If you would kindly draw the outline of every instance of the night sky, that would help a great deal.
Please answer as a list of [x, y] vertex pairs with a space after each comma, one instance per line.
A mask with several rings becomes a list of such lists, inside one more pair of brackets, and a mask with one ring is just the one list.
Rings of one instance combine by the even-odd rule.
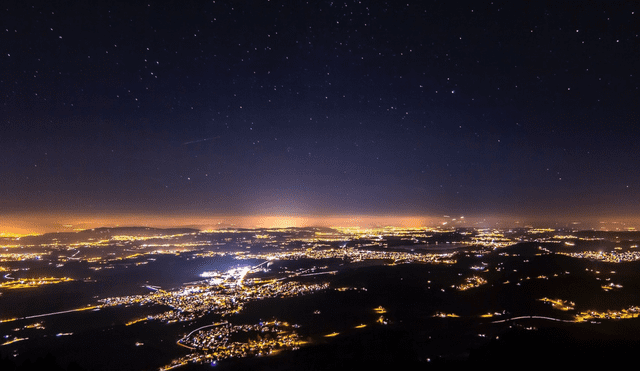
[[0, 212], [6, 220], [52, 215], [106, 216], [111, 215], [271, 216], [389, 215], [545, 218], [635, 217], [640, 210], [640, 5], [636, 2], [602, 2], [326, 1], [22, 1], [4, 1], [0, 10]]

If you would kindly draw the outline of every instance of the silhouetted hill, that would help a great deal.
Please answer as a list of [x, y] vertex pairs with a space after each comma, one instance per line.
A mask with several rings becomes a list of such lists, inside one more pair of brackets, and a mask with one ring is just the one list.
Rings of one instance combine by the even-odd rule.
[[85, 241], [91, 238], [100, 239], [108, 239], [114, 236], [123, 235], [141, 237], [174, 235], [179, 234], [198, 233], [199, 230], [191, 228], [167, 228], [137, 227], [104, 227], [74, 232], [54, 232], [36, 236], [27, 236], [20, 239], [25, 243], [40, 244], [55, 240], [59, 243], [69, 243], [79, 241]]

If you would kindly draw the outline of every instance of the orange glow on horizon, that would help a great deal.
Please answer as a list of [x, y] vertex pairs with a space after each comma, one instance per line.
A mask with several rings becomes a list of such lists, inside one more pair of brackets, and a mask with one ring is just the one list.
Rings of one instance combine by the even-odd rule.
[[95, 216], [71, 214], [31, 214], [7, 216], [0, 216], [0, 237], [16, 237], [41, 234], [51, 232], [75, 232], [88, 229], [103, 227], [115, 227], [134, 226], [164, 228], [183, 227], [200, 229], [243, 228], [280, 228], [313, 226], [328, 227], [336, 226], [347, 227], [361, 227], [365, 228], [389, 226], [414, 228], [437, 225], [441, 218], [410, 216], [378, 216], [358, 215], [336, 216], [296, 216], [274, 215], [236, 216], [225, 216], [173, 215], [161, 216], [154, 214], [112, 214]]
[[[528, 225], [515, 218], [507, 217], [493, 217], [489, 218], [469, 217], [400, 215], [329, 215], [325, 216], [309, 215], [269, 215], [235, 216], [213, 215], [165, 215], [138, 213], [98, 213], [94, 215], [79, 213], [25, 213], [0, 216], [0, 237], [19, 237], [29, 235], [36, 235], [51, 232], [71, 232], [102, 227], [120, 227], [131, 226], [165, 228], [192, 228], [202, 230], [229, 228], [279, 228], [315, 226], [322, 227], [348, 227], [375, 228], [388, 226], [408, 228], [439, 227], [454, 228], [458, 226], [489, 226], [500, 227], [523, 226]], [[632, 230], [640, 226], [640, 221], [633, 217], [621, 222], [622, 218], [601, 220], [592, 224], [593, 229], [602, 230]], [[583, 224], [583, 229], [590, 229]]]

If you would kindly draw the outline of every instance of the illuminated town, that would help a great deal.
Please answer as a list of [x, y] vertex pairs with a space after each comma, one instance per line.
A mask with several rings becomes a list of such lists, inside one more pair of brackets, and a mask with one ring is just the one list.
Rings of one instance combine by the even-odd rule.
[[[605, 326], [608, 322], [639, 317], [638, 302], [631, 302], [623, 309], [601, 306], [628, 298], [628, 287], [635, 288], [634, 270], [625, 266], [640, 260], [635, 250], [640, 236], [633, 232], [609, 232], [595, 239], [594, 233], [553, 229], [395, 228], [347, 228], [224, 229], [207, 231], [142, 228], [104, 228], [64, 234], [2, 237], [0, 299], [19, 304], [23, 293], [52, 289], [51, 294], [68, 290], [85, 290], [96, 293], [74, 305], [3, 307], [0, 323], [3, 353], [18, 357], [29, 354], [29, 344], [45, 337], [74, 339], [83, 329], [76, 326], [60, 327], [56, 319], [112, 314], [122, 318], [114, 324], [135, 331], [160, 325], [185, 327], [183, 331], [171, 330], [176, 356], [152, 368], [166, 370], [183, 366], [204, 364], [224, 366], [231, 359], [273, 356], [315, 347], [384, 328], [397, 329], [414, 320], [402, 313], [407, 309], [376, 295], [376, 285], [395, 282], [422, 290], [424, 298], [437, 298], [441, 305], [428, 304], [425, 319], [466, 323], [473, 321], [484, 328], [475, 333], [475, 340], [497, 338], [512, 327], [535, 331], [555, 323], [572, 323], [578, 326]], [[105, 280], [129, 274], [148, 275], [141, 283], [111, 289], [116, 295], [91, 289]], [[274, 306], [294, 300], [298, 303], [318, 303], [307, 310], [289, 317], [280, 310], [261, 316], [260, 302]], [[523, 307], [497, 306], [481, 298], [499, 288], [515, 297], [522, 295]], [[177, 272], [173, 284], [162, 283], [157, 270], [146, 271], [162, 264], [180, 264], [187, 270]], [[341, 321], [330, 312], [339, 309], [325, 306], [336, 299], [355, 312], [343, 312]], [[557, 291], [566, 282], [580, 282], [580, 291]], [[135, 349], [149, 348], [154, 339], [136, 339]], [[447, 356], [425, 348], [430, 362]], [[373, 306], [358, 309], [360, 298], [371, 298]], [[528, 298], [527, 292], [549, 293], [545, 297]], [[452, 304], [475, 297], [476, 305]], [[346, 279], [355, 274], [367, 279]], [[383, 280], [373, 285], [373, 276]], [[563, 263], [545, 264], [551, 259]]]

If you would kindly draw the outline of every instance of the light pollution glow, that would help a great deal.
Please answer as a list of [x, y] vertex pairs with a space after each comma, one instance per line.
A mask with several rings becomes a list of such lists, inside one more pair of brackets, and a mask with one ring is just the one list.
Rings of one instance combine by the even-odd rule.
[[431, 216], [401, 215], [334, 215], [330, 216], [288, 215], [220, 216], [186, 215], [126, 214], [113, 213], [109, 214], [86, 215], [74, 213], [61, 214], [28, 213], [0, 216], [0, 237], [9, 237], [41, 234], [51, 232], [72, 232], [101, 227], [126, 227], [134, 226], [164, 228], [174, 228], [183, 227], [204, 230], [227, 228], [278, 228], [315, 226], [320, 227], [360, 227], [364, 228], [386, 226], [409, 228], [430, 227], [498, 227], [507, 228], [532, 226], [537, 227], [567, 227], [577, 229], [621, 230], [633, 230], [640, 226], [640, 220], [634, 219], [610, 218], [595, 220], [578, 221], [565, 219], [552, 222], [548, 221], [524, 220], [512, 217], [470, 217], [449, 215]]
[[0, 237], [5, 237], [53, 232], [70, 232], [102, 227], [139, 226], [162, 228], [186, 227], [201, 229], [240, 228], [279, 228], [317, 226], [328, 227], [336, 226], [351, 227], [388, 226], [407, 227], [417, 227], [437, 225], [442, 218], [435, 218], [411, 216], [285, 216], [273, 215], [239, 216], [163, 216], [143, 214], [134, 214], [126, 215], [120, 214], [95, 216], [63, 214], [55, 215], [33, 214], [29, 215], [0, 216]]

